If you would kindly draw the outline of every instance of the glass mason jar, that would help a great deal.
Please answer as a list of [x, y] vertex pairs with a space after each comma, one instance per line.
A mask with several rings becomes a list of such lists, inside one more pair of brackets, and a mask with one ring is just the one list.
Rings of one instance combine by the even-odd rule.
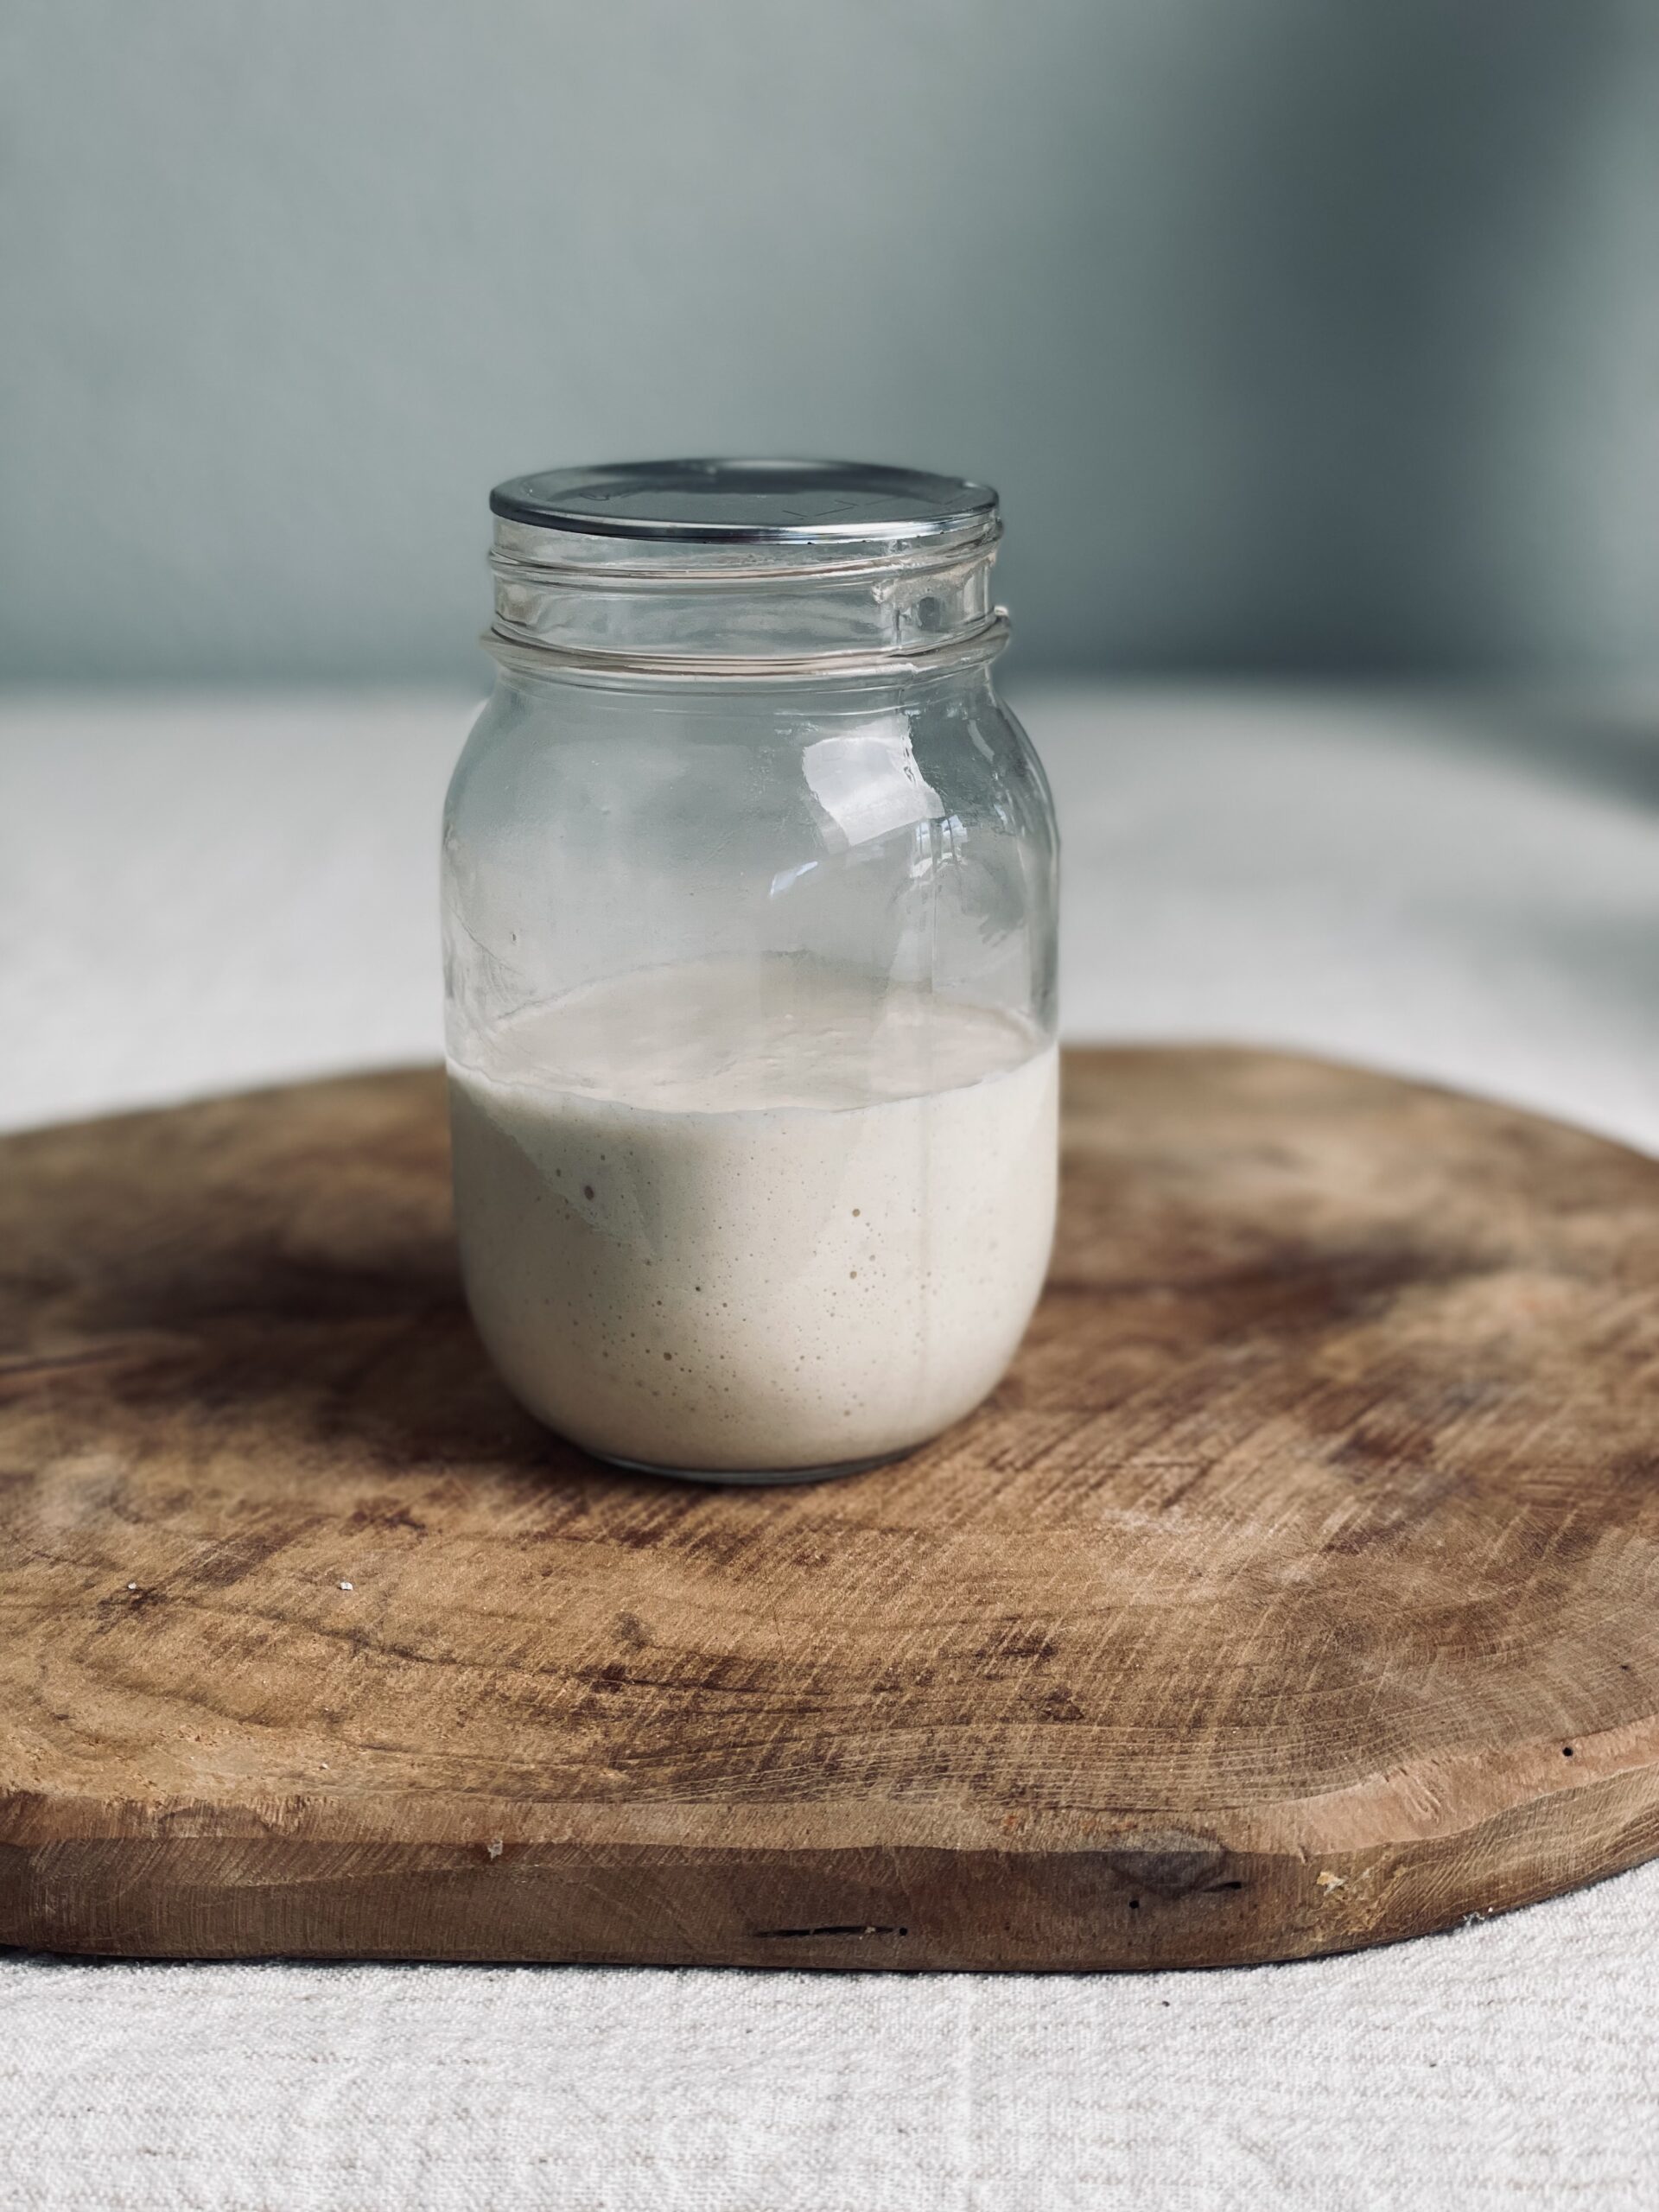
[[899, 469], [822, 462], [677, 461], [531, 475], [493, 493], [496, 685], [455, 769], [445, 815], [443, 909], [454, 1195], [466, 1293], [481, 1338], [505, 1382], [532, 1414], [600, 1457], [651, 1472], [760, 1483], [855, 1471], [907, 1451], [969, 1413], [997, 1383], [1032, 1315], [1052, 1242], [1057, 1158], [1056, 827], [1042, 768], [990, 680], [1007, 626], [988, 589], [1000, 523], [989, 488]]

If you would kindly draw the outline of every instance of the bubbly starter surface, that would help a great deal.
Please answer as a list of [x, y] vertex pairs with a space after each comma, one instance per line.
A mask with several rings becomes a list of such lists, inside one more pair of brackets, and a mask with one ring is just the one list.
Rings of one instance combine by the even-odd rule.
[[866, 1460], [925, 1440], [969, 1411], [996, 1382], [1029, 1320], [1048, 1262], [1057, 1193], [1057, 1050], [1016, 1018], [811, 963], [772, 957], [649, 969], [525, 1011], [449, 1065], [458, 1224], [467, 1296], [485, 1344], [515, 1394], [536, 1415], [594, 1452], [677, 1471], [766, 1473]]

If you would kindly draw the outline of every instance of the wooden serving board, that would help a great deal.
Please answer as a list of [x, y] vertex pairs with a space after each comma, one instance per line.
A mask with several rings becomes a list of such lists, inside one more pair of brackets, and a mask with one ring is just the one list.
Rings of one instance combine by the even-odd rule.
[[707, 1962], [799, 1967], [1152, 1967], [1301, 1956], [1416, 1934], [1579, 1884], [1659, 1852], [1659, 1166], [1558, 1125], [1383, 1077], [1266, 1054], [1172, 1049], [1069, 1056], [1063, 1223], [1050, 1289], [1013, 1374], [979, 1415], [901, 1465], [810, 1489], [708, 1491], [613, 1473], [535, 1427], [492, 1378], [461, 1307], [450, 1242], [442, 1085], [430, 1071], [332, 1082], [22, 1136], [0, 1147], [0, 1942], [88, 1953]]

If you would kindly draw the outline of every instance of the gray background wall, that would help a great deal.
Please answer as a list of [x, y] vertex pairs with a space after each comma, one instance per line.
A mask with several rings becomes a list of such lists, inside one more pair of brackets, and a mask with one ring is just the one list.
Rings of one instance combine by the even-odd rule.
[[477, 679], [487, 486], [536, 464], [666, 451], [791, 449], [900, 458], [991, 477], [1004, 491], [1010, 534], [1003, 575], [1027, 667], [1624, 674], [1659, 666], [1659, 0], [9, 0], [0, 16], [0, 672], [16, 680]]

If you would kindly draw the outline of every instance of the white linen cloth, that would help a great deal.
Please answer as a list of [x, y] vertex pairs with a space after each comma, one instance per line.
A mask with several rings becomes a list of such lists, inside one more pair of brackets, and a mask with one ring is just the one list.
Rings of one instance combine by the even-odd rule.
[[[0, 2204], [29, 2212], [1230, 2212], [1230, 2208], [1649, 2208], [1659, 2200], [1659, 1865], [1524, 1912], [1385, 1951], [1266, 1969], [1133, 1977], [847, 1976], [540, 1968], [88, 1964], [0, 1957]], [[1030, 691], [1020, 702], [1053, 777], [1068, 844], [1064, 985], [1069, 1035], [1255, 1039], [1328, 1052], [1495, 1093], [1659, 1151], [1659, 711], [1625, 702], [1078, 689]], [[317, 699], [0, 701], [0, 1125], [10, 1127], [315, 1071], [434, 1056], [440, 1039], [434, 889], [436, 805], [467, 715], [459, 702]]]

